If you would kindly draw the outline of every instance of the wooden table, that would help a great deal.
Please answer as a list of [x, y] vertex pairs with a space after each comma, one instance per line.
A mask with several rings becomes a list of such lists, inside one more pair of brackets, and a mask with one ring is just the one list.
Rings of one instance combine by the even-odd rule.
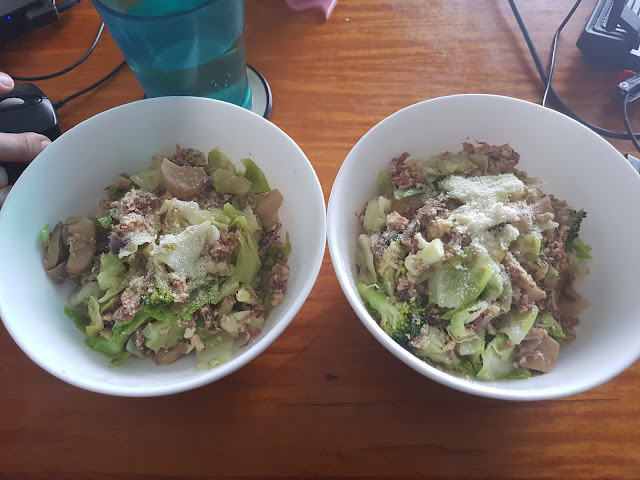
[[[425, 379], [395, 359], [365, 330], [342, 295], [327, 253], [317, 283], [304, 307], [283, 335], [255, 361], [219, 382], [187, 393], [162, 398], [132, 399], [103, 396], [72, 387], [44, 372], [25, 356], [0, 326], [0, 479], [65, 479], [290, 478], [423, 478], [560, 479], [581, 478], [640, 479], [640, 362], [601, 387], [565, 399], [532, 403], [503, 402], [466, 395]], [[289, 134], [304, 150], [316, 169], [327, 199], [342, 161], [356, 141], [382, 118], [407, 105], [433, 97], [468, 92], [502, 94], [539, 102], [543, 88], [507, 2], [495, 0], [341, 0], [327, 22], [319, 12], [291, 13], [281, 0], [246, 0], [248, 60], [266, 75], [274, 94], [273, 122]], [[613, 129], [622, 130], [621, 106], [612, 94], [616, 75], [586, 62], [574, 44], [596, 0], [588, 0], [581, 6], [561, 36], [555, 84], [570, 105], [586, 119]], [[66, 66], [81, 55], [93, 39], [101, 21], [87, 0], [60, 17], [60, 21], [2, 47], [0, 69], [19, 75], [38, 75]], [[58, 111], [63, 131], [103, 110], [141, 98], [143, 92], [127, 68], [102, 87], [74, 101]], [[107, 33], [87, 62], [63, 77], [38, 83], [53, 100], [63, 98], [100, 78], [123, 59]], [[522, 14], [546, 63], [553, 33], [574, 2], [567, 0], [519, 1]], [[613, 142], [624, 154], [634, 151], [630, 142]], [[631, 120], [640, 130], [640, 115], [632, 105]]]

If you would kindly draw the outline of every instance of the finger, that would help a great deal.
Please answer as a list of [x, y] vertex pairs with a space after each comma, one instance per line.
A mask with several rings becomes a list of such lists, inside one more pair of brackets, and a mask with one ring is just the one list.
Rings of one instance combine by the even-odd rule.
[[13, 80], [10, 76], [3, 72], [0, 72], [0, 94], [8, 93], [12, 91], [13, 90], [15, 85]]
[[0, 166], [0, 189], [1, 189], [7, 186], [9, 181], [8, 177], [8, 173], [6, 169], [4, 167]]
[[33, 132], [18, 134], [0, 133], [0, 161], [5, 162], [14, 162], [29, 163], [52, 142], [47, 137]]
[[11, 185], [10, 185], [0, 189], [0, 208], [1, 208], [5, 201], [12, 187]]

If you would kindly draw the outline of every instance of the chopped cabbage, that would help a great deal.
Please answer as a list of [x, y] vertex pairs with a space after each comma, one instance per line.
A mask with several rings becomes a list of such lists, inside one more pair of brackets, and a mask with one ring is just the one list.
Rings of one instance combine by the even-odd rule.
[[366, 208], [364, 216], [364, 227], [367, 232], [376, 232], [382, 230], [386, 224], [386, 215], [391, 211], [391, 201], [383, 197], [378, 197], [369, 201]]
[[475, 300], [482, 292], [493, 275], [489, 263], [489, 256], [484, 252], [470, 245], [462, 254], [457, 255], [446, 261], [437, 269], [429, 280], [429, 289], [434, 303], [441, 307], [448, 308], [458, 308]]
[[502, 333], [498, 333], [489, 343], [482, 354], [482, 369], [476, 374], [479, 378], [487, 380], [497, 380], [505, 378], [514, 370], [513, 361], [514, 363], [514, 345], [510, 342], [508, 336]]
[[520, 312], [517, 308], [513, 308], [501, 318], [498, 330], [499, 331], [507, 335], [510, 341], [514, 344], [519, 345], [525, 337], [533, 325], [538, 315], [538, 307], [533, 305], [531, 310]]

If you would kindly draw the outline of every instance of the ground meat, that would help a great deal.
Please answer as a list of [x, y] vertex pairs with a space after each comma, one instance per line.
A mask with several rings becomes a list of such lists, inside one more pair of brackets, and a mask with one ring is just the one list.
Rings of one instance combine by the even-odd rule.
[[[553, 195], [548, 195], [549, 200], [551, 204], [552, 211], [560, 213], [566, 209], [567, 209], [568, 205], [567, 201], [558, 199]], [[561, 213], [558, 217], [558, 221], [562, 223], [568, 223], [564, 221], [564, 217]]]
[[220, 230], [220, 237], [216, 243], [208, 248], [207, 254], [214, 260], [218, 261], [229, 257], [235, 250], [239, 243], [237, 230], [234, 226], [227, 231]]
[[418, 209], [413, 220], [419, 222], [422, 228], [427, 228], [429, 224], [442, 214], [447, 208], [448, 196], [441, 194], [436, 197], [428, 198], [424, 202], [423, 206]]
[[171, 285], [172, 294], [174, 301], [180, 303], [184, 303], [188, 301], [190, 296], [188, 287], [185, 275], [176, 272], [172, 272], [168, 274], [168, 278]]
[[145, 216], [154, 214], [160, 208], [161, 204], [160, 198], [156, 195], [152, 193], [139, 190], [130, 190], [121, 200], [122, 215], [132, 214], [133, 213], [143, 215]]
[[549, 312], [554, 318], [558, 318], [559, 315], [558, 306], [555, 300], [555, 295], [548, 294], [546, 298], [539, 300], [536, 304], [540, 312]]
[[233, 199], [233, 195], [224, 193], [218, 193], [211, 190], [207, 190], [199, 195], [192, 200], [196, 201], [201, 208], [215, 208], [222, 209], [226, 203], [230, 203]]
[[488, 166], [486, 174], [491, 175], [506, 173], [516, 173], [515, 167], [519, 162], [519, 154], [512, 149], [508, 144], [502, 145], [490, 145], [485, 142], [479, 142], [477, 146], [464, 142], [463, 147], [466, 152], [486, 155], [488, 158]]
[[[381, 233], [375, 233], [371, 235], [371, 249], [375, 259], [377, 263], [381, 260], [383, 255], [385, 251], [389, 246], [392, 240], [398, 238], [398, 233], [388, 230], [386, 230]], [[410, 238], [408, 245], [412, 244], [413, 238], [413, 234]], [[406, 230], [400, 237], [406, 234]]]
[[554, 317], [557, 319], [563, 330], [563, 332], [566, 336], [566, 341], [574, 340], [576, 336], [575, 332], [575, 328], [579, 323], [579, 319], [574, 317], [564, 316]]
[[405, 152], [400, 156], [392, 159], [392, 165], [390, 175], [393, 186], [397, 188], [407, 188], [424, 184], [426, 181], [424, 173], [421, 172], [412, 165], [407, 165], [405, 161], [409, 156], [409, 154]]
[[458, 253], [460, 253], [462, 249], [470, 245], [471, 241], [470, 237], [458, 231], [454, 230], [446, 234], [442, 242], [445, 244], [445, 250], [452, 251]]
[[407, 227], [409, 223], [408, 219], [398, 213], [395, 211], [390, 213], [386, 217], [386, 222], [387, 228], [391, 230], [396, 232], [400, 232], [404, 231]]
[[278, 238], [279, 232], [282, 226], [282, 223], [278, 223], [270, 229], [263, 231], [258, 243], [258, 247], [259, 249], [258, 253], [261, 258], [269, 246], [274, 245], [282, 245]]
[[205, 331], [213, 326], [215, 315], [214, 309], [210, 305], [206, 305], [201, 307], [198, 312], [204, 321], [204, 325]]
[[400, 239], [401, 243], [406, 246], [412, 246], [415, 235], [420, 231], [420, 223], [416, 221], [411, 221], [408, 225], [405, 231], [401, 233]]
[[441, 327], [446, 327], [450, 324], [450, 320], [442, 319], [441, 316], [449, 310], [446, 308], [442, 308], [434, 306], [429, 311], [427, 322], [430, 325]]
[[280, 262], [275, 264], [269, 273], [269, 277], [267, 289], [271, 299], [271, 305], [274, 306], [280, 305], [283, 301], [286, 292], [287, 284], [290, 272], [289, 268], [286, 263]]
[[419, 296], [419, 293], [415, 283], [411, 282], [406, 275], [400, 275], [397, 280], [396, 285], [396, 294], [399, 299], [405, 301], [412, 302], [417, 300]]
[[184, 166], [203, 167], [208, 163], [206, 158], [202, 151], [190, 148], [182, 149], [180, 145], [176, 145], [176, 152], [173, 156], [169, 158], [170, 161], [180, 166]]
[[547, 245], [542, 248], [542, 259], [547, 262], [551, 266], [555, 268], [558, 272], [562, 272], [568, 264], [568, 258], [565, 252], [565, 247], [564, 243], [556, 240]]
[[502, 264], [505, 268], [505, 270], [509, 276], [514, 287], [514, 298], [515, 296], [515, 287], [519, 287], [522, 295], [526, 295], [528, 300], [532, 302], [538, 301], [546, 297], [546, 293], [541, 289], [537, 285], [531, 276], [520, 264], [511, 253], [507, 253], [503, 259]]
[[140, 308], [140, 302], [142, 294], [148, 292], [151, 287], [150, 281], [141, 276], [131, 279], [126, 289], [121, 293], [120, 298], [121, 304], [119, 308], [114, 312], [113, 316], [117, 319], [130, 320]]
[[523, 291], [518, 285], [512, 284], [512, 304], [518, 308], [520, 312], [531, 311], [536, 304], [536, 303], [529, 298], [528, 294]]
[[153, 222], [151, 218], [137, 213], [132, 213], [121, 217], [119, 223], [113, 227], [113, 233], [121, 240], [112, 239], [112, 243], [117, 244], [125, 243], [118, 248], [119, 250], [128, 244], [126, 237], [129, 235], [137, 235], [141, 234], [146, 235], [155, 235], [157, 231], [157, 225]]
[[128, 244], [127, 238], [131, 236], [155, 236], [158, 230], [158, 226], [154, 216], [161, 204], [160, 198], [151, 193], [137, 190], [132, 190], [123, 197], [121, 204], [122, 212], [117, 224], [113, 228], [113, 234], [120, 239], [111, 238], [112, 250], [119, 250]]

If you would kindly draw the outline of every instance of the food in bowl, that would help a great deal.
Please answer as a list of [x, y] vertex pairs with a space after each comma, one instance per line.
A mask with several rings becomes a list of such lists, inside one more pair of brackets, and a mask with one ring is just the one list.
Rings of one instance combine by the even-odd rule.
[[357, 239], [358, 292], [382, 329], [396, 342], [435, 367], [467, 377], [484, 380], [523, 378], [551, 371], [555, 365], [561, 343], [574, 339], [579, 315], [587, 304], [574, 289], [575, 279], [588, 273], [587, 261], [591, 250], [579, 237], [579, 229], [587, 213], [543, 192], [540, 181], [517, 169], [520, 155], [508, 145], [481, 144], [464, 143], [459, 153], [445, 152], [427, 159], [413, 157], [406, 153], [392, 160], [390, 169], [381, 171], [378, 177], [379, 196], [369, 200], [360, 216], [363, 231]]
[[148, 170], [131, 175], [121, 173], [106, 190], [106, 195], [96, 210], [81, 218], [69, 218], [57, 224], [51, 233], [47, 226], [41, 233], [45, 244], [44, 267], [57, 284], [73, 279], [79, 284], [69, 297], [65, 312], [86, 335], [85, 342], [88, 347], [112, 357], [111, 365], [120, 365], [130, 357], [150, 358], [160, 365], [167, 365], [195, 351], [198, 370], [213, 368], [230, 360], [235, 339], [243, 338], [246, 344], [261, 331], [270, 310], [283, 302], [289, 275], [287, 260], [291, 247], [288, 238], [281, 240], [278, 211], [284, 200], [278, 189], [271, 189], [264, 173], [250, 158], [242, 159], [245, 171], [237, 171], [233, 162], [216, 147], [205, 156], [200, 150], [178, 147], [172, 156], [153, 154]]

